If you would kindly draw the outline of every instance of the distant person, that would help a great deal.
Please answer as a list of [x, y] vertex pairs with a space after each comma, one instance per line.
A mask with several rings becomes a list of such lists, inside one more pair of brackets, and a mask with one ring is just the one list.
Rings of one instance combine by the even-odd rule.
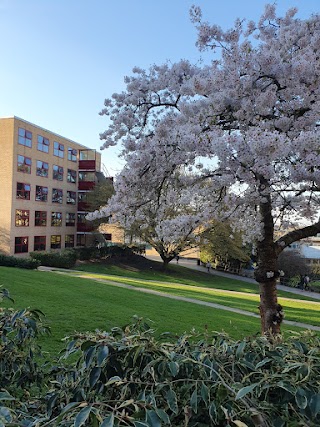
[[211, 267], [211, 263], [208, 261], [206, 264], [207, 271], [210, 272]]
[[176, 259], [177, 265], [178, 263], [180, 258], [177, 254]]
[[305, 275], [304, 278], [304, 289], [309, 289], [309, 287], [310, 279], [308, 275]]

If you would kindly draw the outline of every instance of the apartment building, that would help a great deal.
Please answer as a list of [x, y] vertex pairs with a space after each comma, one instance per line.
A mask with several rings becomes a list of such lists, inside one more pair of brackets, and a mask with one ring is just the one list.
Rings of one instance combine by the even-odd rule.
[[94, 238], [91, 225], [86, 222], [86, 195], [94, 186], [101, 169], [101, 154], [91, 149], [17, 117], [0, 118], [0, 144], [2, 163], [0, 170], [0, 252], [10, 255], [24, 255], [30, 252], [40, 250], [56, 250], [91, 244]]

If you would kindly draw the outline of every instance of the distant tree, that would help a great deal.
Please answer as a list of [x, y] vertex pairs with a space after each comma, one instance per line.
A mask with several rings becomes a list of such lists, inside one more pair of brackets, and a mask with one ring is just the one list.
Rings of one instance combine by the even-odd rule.
[[[194, 7], [190, 13], [198, 31], [198, 48], [222, 52], [208, 65], [193, 65], [184, 60], [175, 64], [153, 65], [148, 71], [135, 67], [133, 77], [126, 77], [126, 89], [106, 100], [102, 113], [110, 117], [110, 126], [100, 137], [105, 140], [104, 147], [121, 143], [123, 156], [127, 163], [121, 190], [123, 201], [126, 207], [126, 195], [134, 191], [130, 178], [148, 176], [149, 180], [140, 185], [139, 179], [134, 180], [135, 186], [146, 185], [154, 193], [161, 189], [181, 167], [196, 167], [195, 182], [206, 181], [206, 188], [191, 186], [192, 191], [206, 192], [207, 205], [204, 209], [208, 219], [229, 220], [234, 228], [242, 229], [247, 240], [254, 243], [257, 259], [255, 277], [260, 286], [260, 309], [262, 333], [278, 335], [283, 316], [282, 307], [278, 304], [276, 284], [279, 273], [276, 262], [281, 252], [292, 243], [320, 232], [319, 209], [320, 177], [319, 123], [320, 111], [320, 15], [313, 15], [306, 20], [296, 19], [296, 9], [290, 9], [284, 17], [277, 17], [274, 5], [267, 5], [261, 17], [256, 23], [237, 20], [232, 28], [227, 31], [203, 21], [200, 8]], [[161, 239], [174, 241], [173, 227], [162, 227]], [[191, 218], [182, 211], [179, 219], [176, 215], [175, 220], [183, 230]], [[119, 198], [109, 200], [111, 212], [119, 209]], [[143, 190], [140, 205], [149, 203], [149, 192]], [[283, 231], [282, 237], [277, 238], [276, 228]], [[293, 226], [288, 233], [288, 224]]]
[[96, 183], [95, 187], [89, 192], [87, 193], [86, 202], [90, 210], [98, 209], [106, 204], [114, 193], [114, 189], [113, 180], [107, 178], [97, 183]]
[[213, 225], [208, 229], [201, 233], [200, 245], [201, 259], [204, 262], [209, 261], [213, 264], [222, 264], [226, 269], [231, 268], [239, 268], [250, 260], [250, 251], [247, 246], [244, 246], [242, 236], [240, 232], [234, 232], [229, 224], [219, 222], [215, 221]]
[[[114, 193], [114, 185], [112, 180], [108, 178], [104, 178], [99, 181], [92, 190], [86, 193], [86, 197], [85, 202], [87, 207], [85, 208], [89, 211], [94, 211], [101, 208], [102, 206], [106, 205]], [[106, 221], [106, 218], [102, 219], [103, 218], [97, 218], [94, 222], [94, 226], [98, 227], [101, 223]]]
[[108, 206], [103, 208], [88, 215], [88, 219], [97, 219], [102, 220], [109, 216], [110, 222], [119, 224], [124, 229], [127, 236], [131, 236], [133, 240], [137, 237], [149, 244], [158, 252], [164, 264], [164, 269], [181, 251], [197, 246], [199, 242], [198, 235], [199, 224], [201, 224], [206, 216], [203, 200], [189, 183], [194, 179], [178, 170], [169, 180], [164, 180], [161, 185], [154, 183], [155, 175], [147, 171], [130, 175], [129, 171], [125, 168], [115, 182], [115, 193], [112, 197]]
[[308, 264], [306, 258], [302, 256], [299, 252], [292, 250], [284, 250], [280, 255], [278, 259], [278, 268], [284, 272], [284, 279], [290, 279], [296, 276], [310, 274], [311, 272], [310, 266]]

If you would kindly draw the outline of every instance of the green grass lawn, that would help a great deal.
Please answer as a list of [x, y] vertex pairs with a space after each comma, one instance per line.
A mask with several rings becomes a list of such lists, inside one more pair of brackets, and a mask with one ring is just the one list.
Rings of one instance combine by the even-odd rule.
[[[153, 280], [141, 280], [123, 277], [90, 273], [85, 276], [93, 278], [104, 279], [128, 284], [135, 287], [151, 289], [170, 294], [210, 302], [244, 310], [258, 314], [259, 296], [257, 292], [258, 290], [257, 286], [252, 284], [251, 294], [241, 291], [225, 290], [221, 288], [217, 289], [166, 282], [160, 282]], [[299, 296], [285, 292], [279, 292], [280, 295], [285, 295], [286, 297], [279, 297], [279, 303], [282, 304], [285, 310], [287, 320], [295, 321], [320, 326], [320, 302], [301, 300]], [[213, 281], [217, 282], [219, 277], [215, 276]], [[231, 279], [222, 278], [224, 283]], [[233, 286], [229, 284], [228, 288]], [[82, 275], [86, 273], [78, 273]]]
[[[215, 310], [189, 303], [181, 302], [144, 294], [135, 291], [118, 288], [93, 281], [61, 275], [54, 273], [0, 267], [0, 281], [3, 286], [8, 289], [15, 302], [14, 307], [19, 308], [28, 307], [41, 309], [46, 314], [46, 322], [51, 328], [51, 337], [42, 338], [42, 346], [46, 351], [55, 352], [63, 347], [62, 338], [76, 331], [82, 331], [100, 329], [107, 330], [115, 326], [122, 326], [130, 322], [133, 316], [137, 315], [151, 320], [159, 333], [167, 331], [178, 334], [191, 330], [193, 327], [202, 332], [207, 324], [210, 330], [225, 331], [235, 338], [258, 333], [260, 328], [259, 319], [250, 318], [221, 310]], [[7, 301], [6, 306], [12, 306]]]
[[[169, 331], [178, 335], [193, 328], [202, 332], [207, 324], [210, 331], [224, 331], [234, 338], [240, 339], [244, 336], [259, 334], [260, 330], [260, 323], [259, 319], [185, 302], [177, 301], [121, 288], [87, 279], [62, 275], [52, 272], [46, 272], [0, 267], [0, 284], [9, 290], [15, 301], [14, 307], [19, 308], [27, 307], [41, 309], [46, 315], [46, 322], [51, 327], [52, 335], [41, 339], [43, 349], [53, 354], [63, 347], [62, 338], [76, 331], [82, 331], [100, 329], [107, 330], [114, 326], [122, 326], [131, 321], [133, 314], [152, 320], [154, 327], [159, 333]], [[252, 304], [256, 307], [258, 301], [256, 295], [237, 295], [224, 294], [222, 290], [215, 291], [209, 287], [200, 292], [194, 285], [203, 286], [205, 278], [201, 278], [198, 284], [193, 271], [183, 272], [181, 280], [179, 280], [179, 267], [176, 267], [173, 276], [175, 285], [167, 283], [166, 292], [188, 292], [192, 298], [207, 299], [217, 298], [222, 305], [223, 298], [231, 304], [240, 308], [241, 304], [246, 307]], [[295, 309], [291, 304], [292, 310], [296, 310], [295, 316], [300, 316], [307, 310], [309, 318], [314, 311], [310, 307], [302, 308], [301, 301]], [[222, 288], [224, 283], [226, 288], [236, 286], [225, 279], [215, 278], [216, 285]], [[248, 286], [253, 285], [240, 282], [236, 289], [242, 292]], [[194, 284], [188, 287], [179, 285], [181, 281], [189, 279]], [[164, 291], [163, 283], [151, 285]], [[283, 331], [297, 329], [290, 327], [283, 326]], [[166, 272], [167, 281], [172, 276]], [[140, 280], [134, 280], [138, 286]], [[121, 268], [117, 271], [119, 276]]]
[[[210, 288], [249, 293], [259, 293], [258, 284], [246, 282], [235, 279], [227, 278], [189, 269], [179, 265], [173, 264], [169, 266], [167, 271], [163, 271], [159, 262], [147, 260], [146, 264], [142, 264], [142, 266], [134, 266], [125, 262], [123, 264], [113, 265], [101, 263], [88, 263], [77, 266], [76, 270], [106, 275], [108, 279], [130, 284], [141, 283], [149, 280], [166, 283]], [[288, 298], [296, 298], [292, 293], [279, 290], [278, 296]], [[310, 300], [311, 299], [302, 295], [300, 299]], [[124, 276], [126, 281], [124, 282]]]

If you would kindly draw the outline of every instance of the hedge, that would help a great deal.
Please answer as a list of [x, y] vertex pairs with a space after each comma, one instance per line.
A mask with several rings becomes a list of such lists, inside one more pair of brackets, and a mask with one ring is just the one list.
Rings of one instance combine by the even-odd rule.
[[[301, 334], [293, 333], [286, 341], [280, 336], [271, 341], [265, 337], [245, 338], [237, 342], [220, 333], [198, 334], [194, 332], [177, 337], [168, 333], [158, 337], [142, 319], [135, 318], [134, 322], [121, 328], [117, 327], [108, 332], [78, 333], [68, 341], [65, 352], [60, 359], [48, 368], [41, 388], [35, 389], [29, 376], [22, 395], [20, 384], [15, 378], [14, 370], [10, 370], [12, 377], [6, 380], [11, 388], [0, 391], [0, 425], [29, 426], [45, 427], [72, 426], [111, 427], [115, 426], [140, 427], [180, 426], [267, 427], [293, 427], [302, 426], [315, 427], [320, 425], [320, 398], [319, 387], [320, 365], [320, 341], [318, 337], [308, 332]], [[29, 369], [30, 376], [39, 382], [39, 370], [35, 373]], [[26, 363], [24, 356], [17, 364], [18, 372], [22, 372], [18, 365]]]

